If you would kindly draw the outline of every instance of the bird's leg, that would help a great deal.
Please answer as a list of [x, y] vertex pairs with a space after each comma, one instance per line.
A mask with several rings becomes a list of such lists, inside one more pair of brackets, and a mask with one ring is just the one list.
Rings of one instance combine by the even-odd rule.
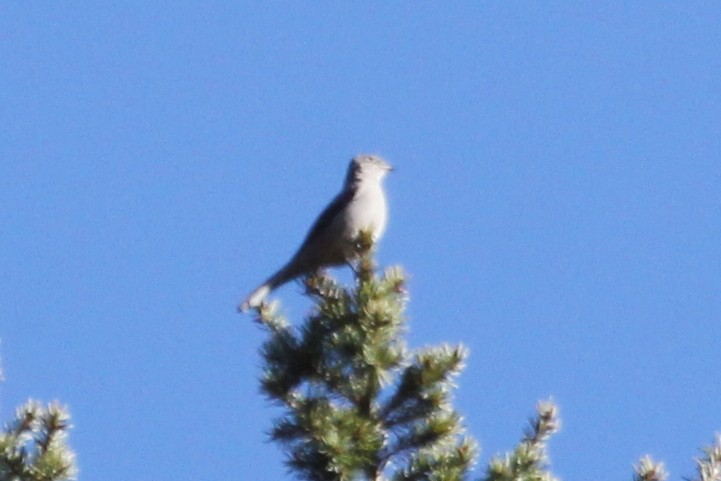
[[306, 291], [312, 294], [321, 295], [321, 288], [323, 284], [323, 280], [326, 276], [327, 269], [320, 267], [310, 272], [310, 273], [302, 279], [302, 283], [305, 287]]

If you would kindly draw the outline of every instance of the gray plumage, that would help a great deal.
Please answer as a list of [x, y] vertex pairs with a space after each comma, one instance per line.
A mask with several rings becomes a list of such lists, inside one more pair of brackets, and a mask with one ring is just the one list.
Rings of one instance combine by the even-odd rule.
[[350, 163], [342, 190], [320, 215], [310, 229], [305, 239], [291, 260], [251, 293], [239, 307], [241, 311], [260, 306], [269, 293], [276, 288], [299, 276], [312, 273], [322, 268], [346, 263], [353, 258], [355, 253], [354, 242], [361, 230], [370, 230], [375, 242], [379, 240], [385, 229], [388, 215], [387, 204], [382, 185], [383, 178], [393, 168], [379, 156], [363, 154], [353, 158]]

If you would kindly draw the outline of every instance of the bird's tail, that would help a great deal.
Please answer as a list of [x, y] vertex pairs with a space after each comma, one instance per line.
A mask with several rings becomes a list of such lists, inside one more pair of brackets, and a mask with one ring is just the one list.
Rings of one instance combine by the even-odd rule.
[[256, 289], [240, 304], [239, 309], [240, 312], [245, 312], [251, 308], [255, 308], [260, 306], [264, 300], [272, 290], [271, 286], [267, 283], [265, 283]]
[[247, 297], [239, 306], [238, 308], [240, 312], [245, 312], [251, 308], [256, 308], [260, 306], [268, 295], [275, 289], [289, 281], [300, 274], [296, 270], [292, 268], [293, 266], [289, 264], [281, 269], [268, 279], [251, 293]]

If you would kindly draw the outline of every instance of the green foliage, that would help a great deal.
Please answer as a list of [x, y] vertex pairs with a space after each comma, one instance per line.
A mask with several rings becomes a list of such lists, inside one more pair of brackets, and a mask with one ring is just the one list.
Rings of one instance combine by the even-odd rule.
[[[288, 468], [300, 478], [312, 481], [458, 481], [467, 479], [478, 454], [477, 444], [464, 430], [461, 417], [451, 406], [453, 382], [463, 368], [467, 352], [462, 346], [442, 346], [410, 351], [403, 341], [406, 296], [403, 273], [397, 268], [388, 269], [382, 276], [376, 275], [371, 243], [367, 235], [359, 240], [359, 255], [354, 286], [342, 287], [334, 279], [320, 275], [305, 279], [306, 292], [317, 304], [302, 326], [293, 327], [278, 313], [274, 304], [260, 306], [257, 320], [270, 334], [261, 351], [265, 366], [260, 386], [267, 398], [283, 408], [283, 413], [275, 422], [270, 432], [271, 438], [285, 447]], [[557, 407], [550, 401], [538, 403], [536, 413], [518, 445], [510, 453], [492, 458], [482, 481], [557, 481], [549, 470], [547, 441], [560, 427]], [[720, 436], [697, 462], [698, 481], [721, 481], [721, 440]], [[663, 465], [646, 456], [635, 467], [634, 481], [664, 481], [667, 476]]]
[[655, 462], [650, 456], [646, 455], [639, 460], [638, 464], [634, 466], [634, 481], [664, 481], [668, 476], [668, 475], [662, 463]]
[[284, 407], [284, 414], [276, 420], [270, 434], [272, 439], [285, 446], [289, 468], [301, 478], [311, 480], [393, 479], [398, 480], [465, 480], [477, 454], [476, 443], [464, 434], [460, 415], [451, 407], [453, 380], [462, 369], [466, 355], [464, 348], [445, 346], [409, 352], [402, 339], [406, 296], [403, 273], [398, 269], [391, 269], [377, 277], [368, 242], [357, 266], [355, 285], [346, 289], [329, 277], [315, 276], [306, 280], [307, 293], [316, 300], [316, 307], [302, 326], [294, 329], [276, 313], [274, 306], [263, 306], [259, 311], [259, 321], [271, 335], [261, 350], [266, 365], [261, 383], [263, 393], [272, 401]]
[[30, 401], [17, 410], [15, 420], [6, 426], [0, 435], [0, 481], [60, 481], [74, 479], [76, 474], [75, 456], [68, 446], [66, 440], [69, 423], [69, 415], [64, 407], [54, 403], [46, 406]]
[[704, 456], [695, 460], [697, 465], [698, 475], [698, 481], [721, 481], [721, 435], [716, 435], [715, 444], [704, 449]]
[[[721, 481], [721, 435], [717, 435], [713, 445], [703, 449], [704, 456], [695, 459], [697, 467], [698, 476], [688, 481]], [[654, 462], [650, 456], [644, 456], [635, 467], [634, 481], [664, 481], [669, 476], [662, 463]]]
[[538, 403], [537, 410], [537, 417], [531, 420], [527, 431], [519, 444], [514, 451], [502, 457], [496, 457], [491, 460], [485, 480], [490, 481], [512, 481], [516, 480], [531, 481], [553, 481], [557, 480], [547, 471], [548, 465], [548, 459], [546, 445], [548, 438], [559, 429], [560, 424], [557, 413], [557, 407], [550, 401]]

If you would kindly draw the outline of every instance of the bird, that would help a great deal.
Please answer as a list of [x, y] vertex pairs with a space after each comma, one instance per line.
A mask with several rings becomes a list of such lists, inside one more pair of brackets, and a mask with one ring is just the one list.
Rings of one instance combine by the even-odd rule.
[[298, 249], [288, 262], [252, 292], [247, 297], [238, 307], [239, 312], [244, 312], [251, 308], [258, 308], [273, 290], [295, 278], [316, 272], [323, 268], [340, 265], [352, 261], [356, 254], [355, 242], [361, 230], [369, 232], [374, 243], [381, 238], [386, 228], [388, 217], [388, 209], [386, 197], [383, 187], [383, 180], [393, 167], [380, 156], [371, 154], [359, 154], [351, 159], [341, 191], [321, 213], [312, 225]]

